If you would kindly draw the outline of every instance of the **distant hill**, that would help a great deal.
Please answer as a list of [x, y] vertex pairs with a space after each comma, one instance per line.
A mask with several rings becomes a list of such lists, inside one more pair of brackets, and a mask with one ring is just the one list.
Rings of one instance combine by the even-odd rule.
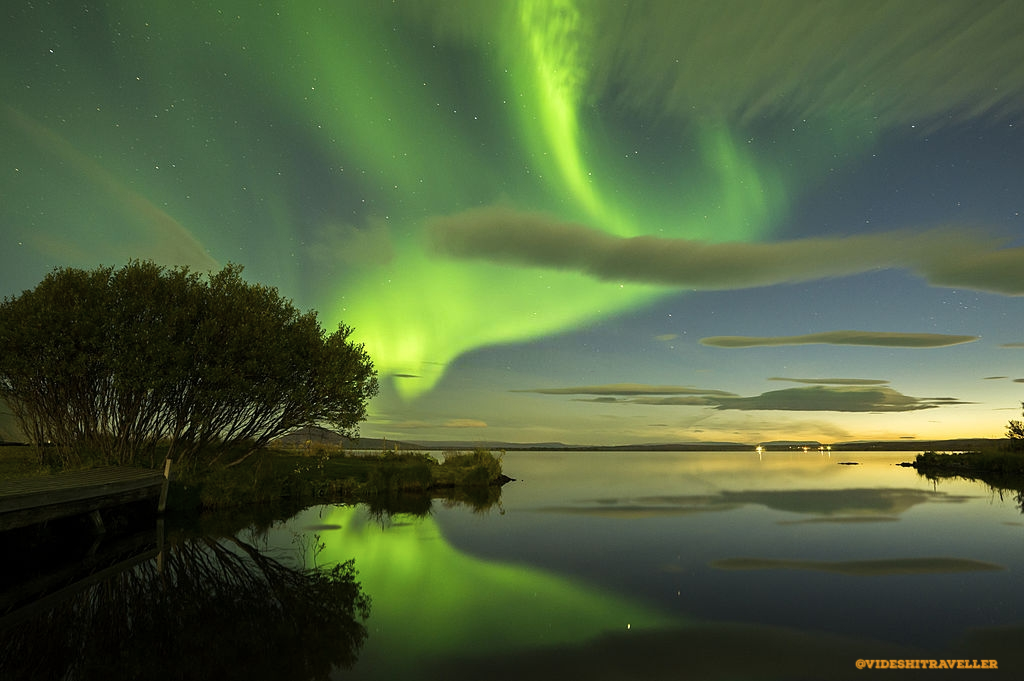
[[793, 449], [805, 447], [816, 448], [824, 445], [817, 441], [770, 441], [758, 443], [765, 448], [793, 448]]
[[999, 448], [1005, 439], [970, 438], [939, 440], [857, 441], [823, 444], [818, 441], [799, 441], [781, 440], [757, 443], [706, 441], [666, 443], [636, 443], [617, 445], [568, 444], [560, 442], [521, 443], [504, 441], [424, 440], [414, 442], [377, 438], [362, 438], [351, 440], [333, 431], [323, 428], [304, 428], [274, 441], [295, 447], [309, 441], [311, 445], [324, 444], [355, 450], [377, 450], [397, 448], [401, 450], [469, 450], [480, 448], [495, 450], [520, 451], [751, 451], [759, 444], [769, 450], [798, 450], [805, 447], [816, 450], [827, 445], [833, 451], [958, 451]]
[[300, 446], [308, 442], [313, 447], [320, 445], [339, 446], [345, 449], [358, 450], [383, 450], [386, 444], [388, 449], [400, 449], [404, 450], [421, 449], [420, 445], [396, 440], [377, 438], [365, 438], [351, 439], [331, 430], [320, 427], [308, 427], [300, 429], [276, 439], [272, 444], [278, 444], [286, 446]]
[[463, 441], [459, 440], [443, 441], [432, 441], [418, 441], [415, 445], [425, 449], [441, 449], [472, 450], [478, 448], [488, 449], [523, 450], [559, 450], [572, 448], [572, 446], [559, 442], [520, 443], [501, 441]]
[[650, 443], [638, 443], [622, 445], [604, 446], [589, 446], [574, 448], [598, 451], [745, 451], [753, 449], [753, 445], [731, 442], [702, 442]]
[[[309, 441], [312, 446], [323, 444], [354, 450], [381, 450], [385, 448], [405, 450], [459, 450], [466, 451], [478, 448], [495, 450], [556, 451], [740, 451], [753, 450], [758, 443], [769, 450], [816, 448], [824, 445], [817, 441], [794, 441], [784, 440], [756, 443], [716, 442], [635, 443], [618, 445], [567, 444], [560, 442], [521, 443], [504, 441], [427, 440], [417, 442], [379, 438], [360, 438], [353, 440], [327, 428], [307, 427], [278, 438], [275, 442], [287, 446], [300, 446]], [[832, 451], [965, 451], [985, 449], [990, 450], [998, 449], [1006, 443], [1004, 438], [962, 438], [942, 440], [851, 441], [828, 444]], [[0, 401], [0, 444], [16, 444], [27, 442], [5, 404]]]

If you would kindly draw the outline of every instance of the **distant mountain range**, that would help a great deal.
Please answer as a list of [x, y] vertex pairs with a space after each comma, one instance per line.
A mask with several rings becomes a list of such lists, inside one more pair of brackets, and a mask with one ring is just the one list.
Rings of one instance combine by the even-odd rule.
[[294, 446], [309, 442], [311, 446], [326, 444], [356, 450], [381, 450], [385, 449], [414, 450], [468, 450], [483, 448], [492, 450], [565, 451], [749, 451], [760, 445], [769, 451], [815, 449], [828, 446], [833, 451], [961, 451], [997, 447], [1005, 440], [976, 438], [937, 440], [857, 441], [826, 444], [816, 441], [791, 441], [785, 440], [751, 443], [705, 441], [666, 443], [636, 443], [617, 445], [585, 445], [550, 442], [523, 443], [500, 441], [428, 440], [411, 441], [371, 438], [350, 439], [324, 428], [305, 428], [280, 438], [276, 442]]
[[[398, 449], [406, 451], [455, 450], [467, 451], [477, 448], [512, 451], [518, 450], [535, 451], [749, 451], [760, 445], [768, 451], [800, 450], [806, 448], [816, 450], [820, 447], [828, 447], [833, 451], [962, 451], [997, 448], [1006, 440], [977, 438], [938, 440], [856, 441], [825, 444], [815, 441], [793, 441], [785, 440], [751, 443], [705, 441], [666, 443], [634, 443], [618, 445], [584, 445], [558, 442], [539, 442], [527, 443], [500, 441], [430, 440], [409, 441], [378, 438], [350, 439], [334, 431], [324, 428], [312, 427], [298, 430], [274, 441], [285, 446], [301, 446], [308, 442], [310, 447], [321, 445], [338, 446], [351, 450], [381, 451]], [[0, 418], [0, 444], [21, 444], [20, 432], [16, 430], [13, 418], [0, 413], [8, 418]]]

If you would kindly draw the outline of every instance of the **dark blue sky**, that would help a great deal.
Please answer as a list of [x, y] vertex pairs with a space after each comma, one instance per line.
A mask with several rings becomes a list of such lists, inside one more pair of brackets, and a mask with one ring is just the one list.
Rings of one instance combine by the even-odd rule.
[[444, 1], [372, 5], [356, 1], [264, 7], [239, 0], [209, 8], [146, 0], [139, 2], [36, 3], [3, 9], [0, 127], [0, 291], [9, 296], [34, 285], [54, 265], [90, 267], [141, 258], [207, 271], [237, 261], [249, 279], [275, 285], [301, 307], [316, 307], [325, 326], [350, 323], [380, 368], [383, 388], [362, 433], [406, 440], [551, 441], [598, 444], [647, 441], [997, 437], [1022, 400], [1024, 257], [1023, 14], [1014, 2], [576, 2], [565, 0]]

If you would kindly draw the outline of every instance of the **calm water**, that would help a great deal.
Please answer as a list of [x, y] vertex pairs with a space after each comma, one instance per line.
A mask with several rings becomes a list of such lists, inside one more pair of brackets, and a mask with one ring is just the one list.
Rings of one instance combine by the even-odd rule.
[[[1013, 493], [1000, 496], [981, 483], [957, 480], [934, 483], [895, 463], [913, 458], [913, 453], [507, 453], [503, 466], [518, 481], [505, 486], [500, 505], [483, 512], [436, 502], [429, 517], [374, 515], [364, 507], [316, 506], [260, 532], [180, 543], [168, 566], [157, 572], [154, 560], [131, 569], [146, 574], [139, 597], [185, 624], [202, 616], [204, 588], [212, 593], [209, 610], [224, 619], [193, 645], [231, 657], [216, 678], [493, 679], [779, 679], [856, 678], [913, 673], [855, 669], [857, 659], [995, 659], [1000, 670], [945, 672], [959, 678], [1024, 678], [1019, 642], [1024, 631], [1024, 517]], [[354, 583], [308, 581], [311, 568], [327, 569], [354, 558]], [[119, 624], [125, 647], [153, 643]], [[128, 678], [114, 659], [94, 678]], [[371, 600], [365, 622], [352, 602], [357, 589]], [[167, 670], [166, 678], [213, 678], [194, 668], [187, 672]], [[64, 624], [52, 616], [32, 636]], [[165, 621], [147, 635], [167, 638]], [[36, 650], [23, 641], [12, 654]], [[274, 593], [276, 606], [266, 607], [266, 592]], [[334, 603], [327, 616], [315, 604]], [[257, 574], [245, 577], [235, 563]], [[80, 646], [94, 645], [84, 633]]]

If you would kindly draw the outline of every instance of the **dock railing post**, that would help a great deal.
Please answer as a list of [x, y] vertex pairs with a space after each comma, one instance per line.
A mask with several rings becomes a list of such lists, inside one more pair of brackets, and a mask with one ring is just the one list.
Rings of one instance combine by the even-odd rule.
[[172, 463], [172, 459], [165, 459], [164, 474], [164, 480], [162, 486], [157, 509], [157, 512], [161, 514], [165, 511], [167, 498], [170, 474]]

